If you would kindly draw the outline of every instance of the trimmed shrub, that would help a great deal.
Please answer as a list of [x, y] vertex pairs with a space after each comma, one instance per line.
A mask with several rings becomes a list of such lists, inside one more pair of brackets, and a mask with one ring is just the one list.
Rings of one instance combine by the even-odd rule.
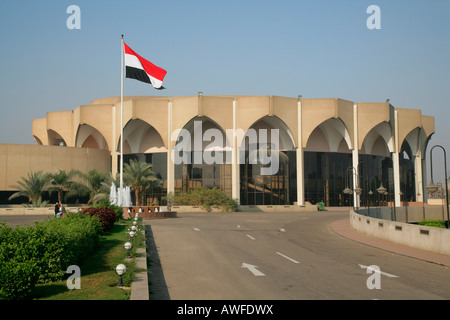
[[434, 220], [430, 219], [428, 220], [424, 220], [419, 222], [418, 224], [420, 225], [434, 227], [442, 228], [446, 228], [446, 225], [444, 220]]
[[13, 229], [5, 224], [0, 225], [0, 299], [24, 299], [30, 294], [36, 284], [63, 279], [69, 265], [78, 264], [84, 258], [93, 251], [102, 231], [102, 226], [98, 218], [87, 214], [79, 213], [66, 215], [64, 219], [54, 219], [36, 223], [34, 226], [17, 227]]
[[104, 207], [93, 207], [84, 209], [83, 210], [84, 213], [88, 213], [89, 215], [94, 216], [98, 218], [101, 224], [102, 228], [102, 233], [104, 234], [109, 232], [112, 228], [117, 220], [117, 216], [116, 214], [112, 209]]
[[177, 193], [174, 197], [174, 201], [176, 205], [201, 206], [209, 211], [215, 206], [222, 208], [224, 211], [231, 212], [237, 211], [238, 207], [238, 203], [221, 190], [215, 187], [210, 189], [206, 187], [198, 187], [189, 192]]
[[0, 224], [0, 300], [24, 299], [29, 295], [35, 286], [39, 275], [35, 272], [37, 262], [32, 259], [24, 259], [19, 256], [24, 253], [32, 251], [30, 247], [27, 247], [27, 243], [20, 239], [20, 235], [11, 228], [5, 224]]
[[107, 199], [102, 199], [98, 204], [91, 206], [95, 208], [103, 207], [108, 208], [112, 210], [116, 213], [117, 220], [122, 220], [123, 218], [123, 209], [122, 207], [110, 204], [109, 200]]

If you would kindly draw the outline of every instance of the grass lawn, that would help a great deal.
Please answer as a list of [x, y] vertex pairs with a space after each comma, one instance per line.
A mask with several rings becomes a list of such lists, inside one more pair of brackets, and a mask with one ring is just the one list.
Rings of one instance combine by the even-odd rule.
[[[132, 258], [127, 260], [124, 246], [125, 242], [129, 241], [129, 235], [126, 233], [132, 225], [132, 220], [125, 220], [117, 222], [109, 234], [101, 236], [97, 247], [92, 256], [80, 263], [81, 276], [80, 281], [81, 289], [68, 289], [67, 283], [66, 279], [56, 282], [37, 285], [34, 290], [31, 299], [38, 300], [128, 300], [131, 293], [131, 283], [135, 273], [142, 271], [135, 268], [134, 258], [136, 254], [135, 251], [137, 247], [143, 247], [144, 236], [140, 231], [133, 241], [133, 247], [130, 252]], [[127, 271], [123, 276], [124, 288], [117, 287], [118, 280], [118, 276], [115, 271], [115, 267], [122, 263], [126, 265]], [[142, 224], [140, 221], [138, 225], [143, 230]], [[67, 274], [68, 277], [73, 274]]]

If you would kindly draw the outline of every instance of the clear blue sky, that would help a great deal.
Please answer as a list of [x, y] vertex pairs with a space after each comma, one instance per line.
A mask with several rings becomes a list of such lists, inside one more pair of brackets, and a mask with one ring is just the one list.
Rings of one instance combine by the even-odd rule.
[[[450, 152], [450, 0], [414, 0], [347, 0], [273, 1], [257, 0], [121, 1], [63, 0], [25, 1], [1, 0], [0, 5], [0, 32], [2, 43], [0, 66], [0, 143], [34, 143], [31, 134], [31, 119], [45, 117], [47, 111], [70, 110], [98, 98], [120, 95], [120, 35], [124, 33], [127, 44], [139, 54], [168, 71], [164, 84], [166, 90], [158, 91], [147, 85], [131, 79], [126, 80], [125, 95], [160, 95], [171, 96], [194, 95], [201, 90], [206, 95], [226, 94], [271, 95], [312, 98], [334, 97], [352, 101], [381, 102], [389, 98], [395, 107], [421, 109], [423, 114], [436, 117], [436, 132], [429, 145], [441, 144]], [[81, 30], [69, 30], [66, 25], [68, 6], [74, 4], [81, 8]], [[381, 30], [368, 30], [366, 8], [377, 4], [381, 10]], [[436, 167], [441, 156], [436, 151]]]

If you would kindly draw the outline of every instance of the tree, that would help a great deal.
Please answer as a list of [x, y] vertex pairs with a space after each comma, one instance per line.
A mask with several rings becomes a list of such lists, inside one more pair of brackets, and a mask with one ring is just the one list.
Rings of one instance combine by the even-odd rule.
[[75, 186], [78, 183], [73, 178], [77, 176], [81, 176], [81, 172], [73, 169], [67, 173], [65, 170], [59, 170], [54, 173], [50, 173], [51, 183], [49, 190], [50, 192], [55, 191], [58, 193], [58, 199], [59, 203], [63, 203], [63, 193], [69, 191], [70, 193], [71, 188]]
[[51, 178], [49, 173], [43, 173], [43, 171], [38, 171], [34, 173], [32, 172], [27, 174], [28, 178], [23, 177], [19, 180], [17, 185], [9, 186], [17, 190], [19, 190], [13, 194], [9, 197], [9, 200], [19, 197], [27, 197], [29, 202], [34, 206], [42, 205], [42, 193], [46, 191], [50, 188], [51, 184]]
[[140, 161], [131, 159], [130, 163], [124, 164], [124, 180], [125, 184], [129, 186], [132, 191], [134, 191], [136, 199], [136, 206], [140, 206], [142, 202], [141, 201], [145, 192], [147, 188], [151, 187], [151, 185], [159, 180], [152, 171], [152, 165], [145, 162]]
[[72, 185], [68, 195], [72, 196], [89, 195], [89, 199], [88, 204], [92, 203], [96, 203], [103, 198], [102, 189], [103, 183], [107, 181], [108, 177], [108, 174], [99, 172], [95, 169], [88, 171], [88, 174], [80, 173], [82, 181]]

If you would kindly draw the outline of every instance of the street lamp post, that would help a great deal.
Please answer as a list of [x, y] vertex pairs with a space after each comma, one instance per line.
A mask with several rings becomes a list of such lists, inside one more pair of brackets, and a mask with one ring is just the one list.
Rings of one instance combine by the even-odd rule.
[[441, 146], [440, 145], [436, 145], [431, 148], [430, 153], [430, 158], [431, 166], [430, 164], [431, 172], [431, 181], [429, 185], [426, 188], [428, 192], [433, 193], [437, 191], [438, 187], [434, 184], [433, 179], [433, 169], [432, 152], [435, 147], [439, 147], [443, 150], [444, 158], [444, 166], [445, 182], [445, 186], [446, 192], [445, 199], [447, 207], [447, 229], [449, 229], [450, 227], [450, 216], [449, 212], [448, 191], [447, 174], [446, 157], [446, 153], [445, 149]]
[[[362, 190], [358, 185], [358, 179], [359, 181], [358, 175], [355, 168], [351, 166], [348, 166], [346, 170], [346, 188], [342, 191], [346, 194], [352, 194], [353, 192], [357, 195], [359, 196], [362, 192]], [[350, 169], [352, 170], [352, 178], [354, 173], [355, 176], [356, 176], [355, 183], [353, 190], [351, 190], [348, 186], [348, 170]], [[356, 203], [356, 198], [354, 195], [353, 200], [353, 206], [354, 210], [358, 211], [359, 206], [359, 204], [357, 208]], [[354, 169], [356, 171], [354, 172], [353, 171]]]
[[123, 283], [122, 276], [126, 271], [127, 269], [125, 265], [123, 264], [119, 264], [116, 268], [115, 270], [119, 277], [118, 283], [117, 286], [119, 287], [123, 287]]
[[371, 183], [372, 179], [375, 179], [375, 184], [376, 182], [376, 177], [372, 176], [371, 176], [368, 181], [368, 188], [367, 203], [367, 212], [369, 217], [370, 215], [370, 203], [371, 197], [373, 194], [373, 192], [371, 188]]
[[124, 245], [124, 247], [127, 251], [127, 256], [125, 257], [130, 258], [131, 258], [130, 254], [130, 250], [132, 247], [132, 243], [130, 242], [126, 242]]

